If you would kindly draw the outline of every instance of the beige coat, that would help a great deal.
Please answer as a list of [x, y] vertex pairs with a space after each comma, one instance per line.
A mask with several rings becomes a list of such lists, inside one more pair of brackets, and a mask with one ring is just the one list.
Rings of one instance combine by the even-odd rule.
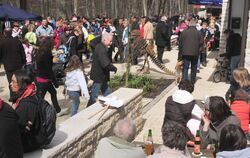
[[113, 137], [103, 138], [100, 140], [96, 151], [95, 152], [94, 158], [145, 158], [146, 156], [143, 151], [142, 147], [138, 147], [131, 143], [114, 136]]
[[149, 20], [144, 26], [144, 39], [149, 40], [153, 40], [154, 37], [153, 36], [154, 29], [153, 25]]

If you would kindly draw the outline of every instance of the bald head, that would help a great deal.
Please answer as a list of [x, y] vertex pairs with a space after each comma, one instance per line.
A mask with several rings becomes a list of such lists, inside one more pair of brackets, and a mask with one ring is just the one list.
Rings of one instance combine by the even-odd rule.
[[114, 128], [114, 132], [115, 136], [119, 137], [120, 138], [129, 142], [132, 142], [134, 140], [136, 133], [136, 127], [132, 120], [128, 118], [124, 118], [126, 119], [119, 120], [116, 124]]

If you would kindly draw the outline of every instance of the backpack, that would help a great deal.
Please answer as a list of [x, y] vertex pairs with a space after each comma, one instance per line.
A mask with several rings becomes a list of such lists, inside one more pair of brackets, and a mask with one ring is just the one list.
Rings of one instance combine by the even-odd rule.
[[40, 129], [38, 133], [37, 138], [38, 143], [42, 145], [42, 146], [50, 144], [55, 134], [56, 130], [56, 112], [55, 108], [46, 101], [47, 100], [42, 99], [38, 99], [38, 105], [39, 113], [38, 111], [40, 123]]
[[[36, 103], [34, 103], [38, 105], [37, 111], [38, 123], [38, 129], [39, 129], [36, 135], [34, 136], [38, 145], [41, 147], [48, 145], [52, 140], [55, 134], [56, 130], [56, 112], [55, 108], [51, 105], [45, 100], [39, 97], [36, 97]], [[32, 102], [34, 102], [34, 100], [29, 100]]]

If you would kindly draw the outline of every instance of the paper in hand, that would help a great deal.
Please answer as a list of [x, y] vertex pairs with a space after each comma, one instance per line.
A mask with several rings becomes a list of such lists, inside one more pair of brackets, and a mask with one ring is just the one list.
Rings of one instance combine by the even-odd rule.
[[195, 104], [193, 109], [192, 112], [192, 116], [200, 120], [201, 120], [202, 116], [204, 113], [204, 111], [196, 104]]

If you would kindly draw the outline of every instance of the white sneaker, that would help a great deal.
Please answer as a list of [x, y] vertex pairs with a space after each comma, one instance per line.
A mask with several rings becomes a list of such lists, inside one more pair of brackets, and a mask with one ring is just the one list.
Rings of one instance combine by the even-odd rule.
[[58, 114], [57, 112], [57, 117], [59, 117], [65, 115], [69, 113], [69, 109], [67, 108], [63, 108], [65, 109], [61, 109], [61, 110]]

